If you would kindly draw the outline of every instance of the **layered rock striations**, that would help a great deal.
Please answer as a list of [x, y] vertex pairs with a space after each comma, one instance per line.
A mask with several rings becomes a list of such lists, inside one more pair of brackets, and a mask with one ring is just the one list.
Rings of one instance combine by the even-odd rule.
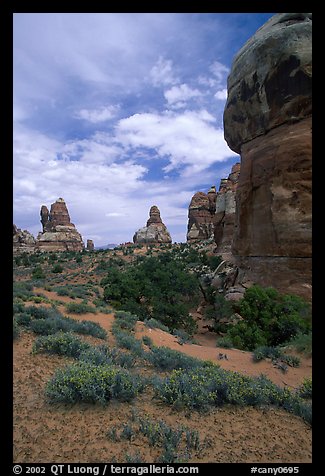
[[51, 205], [50, 213], [46, 206], [42, 205], [40, 214], [43, 231], [38, 234], [36, 245], [36, 248], [41, 251], [83, 251], [84, 245], [81, 234], [76, 229], [75, 225], [71, 223], [70, 218], [66, 204], [63, 198], [59, 198], [56, 202]]
[[166, 227], [161, 219], [160, 212], [157, 206], [153, 206], [150, 208], [149, 217], [146, 226], [138, 230], [133, 237], [133, 242], [136, 244], [152, 244], [171, 243], [172, 241], [171, 237]]
[[227, 179], [221, 179], [219, 190], [216, 196], [216, 201], [214, 223], [214, 236], [217, 247], [217, 252], [220, 253], [229, 252], [231, 249], [235, 227], [235, 220], [236, 202], [235, 198], [240, 172], [240, 163], [236, 163], [232, 168], [230, 173]]
[[192, 198], [189, 206], [188, 221], [187, 241], [191, 243], [210, 239], [214, 234], [214, 217], [216, 206], [216, 190], [215, 186], [212, 186], [207, 194], [203, 192], [197, 192]]
[[225, 138], [230, 148], [241, 155], [241, 168], [236, 197], [236, 226], [232, 248], [239, 268], [238, 281], [250, 280], [266, 286], [273, 286], [283, 292], [293, 292], [307, 297], [311, 296], [311, 258], [312, 254], [311, 235], [311, 202], [312, 134], [311, 130], [312, 98], [311, 82], [312, 78], [312, 17], [310, 13], [280, 13], [273, 16], [244, 46], [235, 57], [228, 80], [228, 97], [224, 115]]
[[18, 254], [24, 252], [30, 253], [35, 251], [35, 247], [36, 241], [33, 235], [27, 230], [22, 230], [18, 228], [14, 223], [13, 225], [13, 252], [14, 254]]

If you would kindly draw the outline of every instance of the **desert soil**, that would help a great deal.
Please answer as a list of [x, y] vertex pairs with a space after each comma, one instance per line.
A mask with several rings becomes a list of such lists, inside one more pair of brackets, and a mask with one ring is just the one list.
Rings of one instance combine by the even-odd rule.
[[[45, 385], [57, 369], [73, 361], [66, 357], [30, 354], [35, 336], [29, 332], [23, 332], [20, 338], [14, 342], [14, 463], [69, 463], [126, 462], [126, 455], [139, 454], [142, 462], [156, 462], [162, 449], [152, 448], [142, 436], [136, 435], [129, 441], [122, 440], [115, 442], [108, 438], [107, 432], [115, 426], [121, 428], [124, 423], [130, 423], [135, 412], [140, 416], [164, 421], [174, 428], [182, 425], [199, 432], [200, 440], [207, 443], [204, 449], [193, 453], [190, 462], [207, 463], [229, 462], [266, 463], [288, 463], [311, 462], [312, 456], [311, 441], [312, 437], [311, 428], [300, 418], [282, 410], [269, 407], [261, 409], [246, 407], [224, 406], [205, 413], [177, 411], [154, 400], [150, 392], [142, 394], [131, 403], [110, 402], [107, 406], [84, 404], [47, 404], [44, 394]], [[301, 357], [301, 367], [291, 368], [284, 374], [268, 361], [253, 363], [251, 353], [237, 350], [216, 348], [215, 337], [201, 327], [200, 332], [195, 337], [196, 344], [179, 344], [176, 337], [158, 329], [148, 329], [139, 321], [136, 327], [136, 337], [149, 336], [155, 345], [168, 347], [198, 358], [214, 361], [227, 370], [233, 370], [248, 375], [264, 374], [278, 385], [297, 388], [305, 377], [311, 377], [312, 367], [311, 359]], [[97, 322], [108, 331], [108, 345], [114, 345], [114, 339], [110, 330], [115, 316], [98, 312], [75, 316], [79, 319], [85, 319]], [[39, 290], [45, 297], [62, 301], [60, 309], [64, 313], [64, 303], [71, 301], [69, 297], [59, 297], [55, 292]], [[228, 359], [218, 360], [219, 353], [227, 354]], [[93, 343], [103, 343], [99, 339], [86, 338]], [[144, 372], [152, 371], [144, 368]]]

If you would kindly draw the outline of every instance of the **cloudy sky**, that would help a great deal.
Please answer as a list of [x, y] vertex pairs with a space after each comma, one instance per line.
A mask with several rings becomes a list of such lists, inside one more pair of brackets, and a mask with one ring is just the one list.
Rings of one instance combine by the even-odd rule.
[[227, 95], [226, 83], [233, 57], [251, 35], [271, 17], [270, 13], [14, 13], [14, 78], [14, 135], [13, 200], [14, 222], [19, 228], [27, 229], [36, 236], [41, 229], [40, 208], [43, 203], [49, 207], [59, 197], [65, 198], [71, 219], [85, 240], [93, 239], [96, 246], [131, 241], [135, 231], [145, 225], [150, 207], [157, 205], [174, 242], [186, 241], [188, 208], [192, 195], [197, 191], [207, 191], [212, 184], [219, 187], [220, 179], [228, 175], [232, 165], [240, 159], [227, 145], [223, 137], [223, 111]]

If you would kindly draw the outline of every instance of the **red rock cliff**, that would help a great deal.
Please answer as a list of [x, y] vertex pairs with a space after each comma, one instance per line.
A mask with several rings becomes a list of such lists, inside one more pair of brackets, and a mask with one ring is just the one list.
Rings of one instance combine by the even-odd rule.
[[309, 298], [311, 294], [311, 204], [312, 134], [311, 130], [312, 96], [311, 86], [312, 68], [311, 42], [312, 16], [308, 13], [281, 13], [275, 15], [253, 35], [235, 57], [228, 80], [228, 97], [224, 115], [225, 138], [229, 146], [241, 155], [241, 169], [236, 196], [236, 228], [232, 249], [240, 270], [239, 277], [242, 281], [251, 280], [262, 285], [273, 286], [283, 292], [293, 292]]

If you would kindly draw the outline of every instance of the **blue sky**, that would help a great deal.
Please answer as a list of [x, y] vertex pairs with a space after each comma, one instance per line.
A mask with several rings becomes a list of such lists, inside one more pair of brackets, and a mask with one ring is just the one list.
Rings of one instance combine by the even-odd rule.
[[36, 236], [41, 229], [39, 212], [42, 204], [49, 206], [59, 197], [65, 198], [71, 219], [85, 240], [93, 239], [96, 246], [131, 241], [135, 231], [144, 226], [151, 206], [158, 205], [162, 218], [175, 242], [186, 241], [188, 209], [191, 198], [196, 191], [207, 191], [212, 184], [219, 187], [220, 179], [228, 175], [233, 164], [239, 160], [239, 156], [229, 149], [223, 137], [223, 111], [227, 95], [227, 80], [233, 57], [244, 44], [273, 14], [266, 13], [14, 13], [13, 96], [14, 122], [13, 202], [14, 222], [19, 228], [27, 229]]

